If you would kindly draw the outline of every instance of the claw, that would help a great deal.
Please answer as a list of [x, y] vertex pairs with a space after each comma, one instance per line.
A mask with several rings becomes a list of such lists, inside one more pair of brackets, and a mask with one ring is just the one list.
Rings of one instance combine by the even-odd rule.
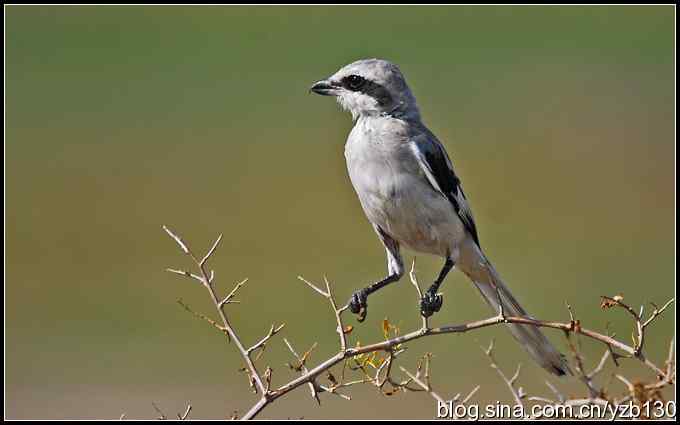
[[354, 292], [348, 304], [351, 312], [358, 315], [357, 321], [362, 322], [365, 320], [367, 313], [367, 295], [366, 291], [362, 289]]
[[367, 308], [366, 306], [362, 306], [358, 314], [357, 320], [358, 322], [362, 322], [365, 320], [367, 313]]
[[427, 291], [423, 296], [420, 302], [420, 307], [422, 316], [427, 318], [436, 312], [440, 310], [443, 303], [443, 298], [441, 294], [436, 294], [435, 292]]

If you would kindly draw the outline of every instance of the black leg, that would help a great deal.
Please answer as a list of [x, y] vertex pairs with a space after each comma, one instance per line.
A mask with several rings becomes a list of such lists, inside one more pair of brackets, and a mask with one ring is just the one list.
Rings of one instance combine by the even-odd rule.
[[365, 288], [355, 291], [349, 301], [348, 305], [351, 312], [358, 315], [358, 322], [364, 322], [367, 312], [367, 299], [369, 295], [389, 284], [398, 281], [402, 276], [404, 272], [403, 261], [400, 254], [399, 243], [385, 232], [382, 228], [374, 224], [373, 227], [386, 249], [388, 268], [388, 276], [381, 280], [372, 284]]
[[447, 275], [454, 266], [454, 262], [449, 258], [447, 258], [444, 265], [437, 278], [423, 296], [420, 303], [421, 313], [424, 317], [429, 317], [434, 313], [439, 311], [442, 305], [443, 301], [442, 295], [436, 293]]
[[399, 280], [401, 278], [401, 274], [393, 274], [377, 282], [372, 284], [367, 287], [354, 292], [348, 304], [351, 312], [360, 316], [356, 319], [360, 322], [363, 322], [367, 313], [367, 299], [369, 295], [389, 284]]

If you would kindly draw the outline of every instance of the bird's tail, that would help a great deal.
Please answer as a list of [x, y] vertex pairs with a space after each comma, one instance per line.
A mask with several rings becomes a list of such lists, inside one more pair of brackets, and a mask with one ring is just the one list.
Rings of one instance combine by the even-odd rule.
[[[475, 245], [472, 253], [468, 250], [465, 260], [461, 262], [461, 270], [469, 276], [489, 306], [496, 312], [500, 311], [499, 301], [502, 304], [504, 315], [508, 317], [513, 316], [532, 318], [521, 306], [501, 279], [493, 266], [486, 258], [479, 248]], [[558, 376], [572, 373], [565, 358], [549, 341], [537, 326], [514, 324], [508, 324], [509, 329], [513, 336], [525, 349], [538, 364], [550, 372]]]

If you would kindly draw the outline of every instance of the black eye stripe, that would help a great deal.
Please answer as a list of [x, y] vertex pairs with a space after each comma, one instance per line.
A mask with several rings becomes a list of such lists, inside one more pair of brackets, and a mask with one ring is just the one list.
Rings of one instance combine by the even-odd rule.
[[368, 80], [358, 75], [350, 75], [342, 79], [342, 85], [349, 90], [366, 94], [374, 98], [382, 105], [387, 105], [392, 103], [392, 98], [388, 90], [383, 86], [370, 80]]
[[356, 75], [349, 75], [343, 79], [343, 85], [347, 88], [353, 91], [357, 91], [366, 83], [366, 79], [360, 76]]

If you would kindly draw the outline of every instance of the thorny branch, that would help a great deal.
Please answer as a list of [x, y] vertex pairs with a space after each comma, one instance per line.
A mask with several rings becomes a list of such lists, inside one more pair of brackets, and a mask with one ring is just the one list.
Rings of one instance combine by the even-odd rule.
[[[163, 228], [178, 244], [185, 254], [187, 254], [197, 266], [201, 275], [196, 275], [186, 271], [180, 271], [173, 269], [168, 269], [170, 272], [182, 274], [198, 281], [206, 288], [217, 310], [222, 322], [223, 327], [226, 332], [228, 339], [233, 340], [245, 363], [249, 374], [251, 385], [254, 382], [260, 393], [266, 395], [266, 388], [248, 352], [233, 329], [224, 311], [224, 307], [230, 299], [229, 295], [224, 301], [220, 302], [213, 287], [214, 271], [208, 273], [205, 267], [206, 263], [215, 251], [222, 239], [222, 234], [219, 235], [206, 255], [200, 261], [197, 258], [180, 237], [175, 234], [164, 225]], [[238, 289], [244, 282], [237, 285], [230, 295], [235, 294]]]
[[[414, 391], [406, 386], [412, 381], [436, 400], [441, 403], [446, 404], [448, 400], [446, 400], [433, 390], [430, 381], [430, 367], [431, 353], [427, 353], [423, 358], [425, 365], [423, 374], [422, 362], [418, 364], [417, 371], [415, 375], [410, 372], [400, 365], [400, 369], [410, 378], [400, 384], [407, 390]], [[460, 401], [461, 393], [457, 394], [450, 400], [457, 405], [465, 405], [479, 389], [481, 386], [476, 386]], [[424, 382], [421, 377], [424, 373]], [[461, 419], [454, 416], [453, 419]]]
[[[521, 367], [510, 378], [500, 369], [493, 355], [493, 343], [484, 351], [495, 369], [510, 391], [517, 406], [524, 406], [525, 400], [558, 405], [599, 404], [611, 402], [620, 403], [658, 396], [660, 389], [675, 384], [675, 357], [673, 340], [665, 366], [661, 368], [644, 356], [643, 349], [646, 328], [673, 303], [673, 298], [660, 307], [652, 304], [654, 309], [650, 317], [644, 318], [644, 307], [637, 312], [623, 302], [622, 296], [602, 297], [602, 308], [619, 307], [631, 315], [635, 324], [633, 344], [629, 345], [610, 335], [583, 328], [569, 305], [570, 322], [543, 321], [525, 317], [505, 316], [502, 309], [497, 315], [481, 320], [460, 324], [435, 327], [430, 327], [427, 318], [422, 318], [421, 328], [402, 335], [397, 327], [384, 320], [383, 325], [385, 340], [366, 345], [349, 347], [347, 337], [353, 327], [343, 325], [342, 316], [348, 305], [338, 308], [329, 281], [324, 277], [325, 290], [302, 277], [298, 278], [328, 301], [335, 318], [340, 351], [312, 368], [306, 364], [315, 345], [300, 357], [288, 339], [283, 339], [297, 362], [290, 366], [300, 375], [279, 387], [272, 386], [272, 368], [268, 366], [261, 376], [255, 364], [263, 353], [267, 343], [282, 330], [285, 324], [272, 325], [266, 335], [247, 349], [229, 321], [224, 308], [229, 304], [239, 302], [232, 299], [247, 280], [240, 281], [221, 301], [215, 291], [213, 270], [207, 271], [206, 265], [219, 246], [223, 235], [218, 237], [204, 256], [199, 260], [184, 241], [164, 225], [165, 231], [191, 259], [198, 270], [197, 274], [184, 270], [167, 268], [168, 271], [197, 281], [205, 287], [219, 315], [221, 324], [202, 314], [193, 312], [187, 305], [179, 301], [183, 307], [197, 317], [205, 320], [226, 335], [229, 341], [233, 341], [245, 364], [244, 371], [248, 374], [250, 387], [261, 397], [240, 419], [253, 419], [273, 402], [301, 386], [308, 385], [313, 399], [320, 403], [319, 394], [325, 392], [350, 400], [350, 396], [338, 392], [339, 389], [362, 384], [376, 386], [382, 395], [391, 395], [398, 391], [424, 391], [438, 401], [445, 401], [430, 385], [430, 354], [425, 355], [418, 364], [415, 375], [400, 366], [407, 379], [399, 380], [392, 376], [394, 360], [406, 350], [405, 343], [430, 336], [465, 332], [506, 323], [513, 323], [561, 330], [566, 336], [576, 364], [576, 370], [589, 392], [589, 397], [566, 399], [552, 383], [546, 383], [555, 396], [555, 400], [541, 396], [528, 397], [521, 387], [516, 388]], [[596, 387], [592, 379], [603, 370], [609, 356], [618, 368], [618, 358], [636, 358], [656, 374], [656, 380], [648, 383], [631, 382], [621, 375], [615, 375], [627, 387], [627, 395], [617, 399], [607, 398], [604, 389]], [[585, 372], [584, 359], [571, 339], [572, 335], [582, 336], [606, 345], [606, 350], [597, 366], [589, 373]], [[465, 405], [478, 390], [478, 386], [462, 399], [460, 393], [450, 400]], [[414, 259], [409, 276], [420, 298], [422, 293], [416, 277]], [[362, 373], [362, 379], [346, 380], [347, 370]], [[332, 367], [343, 364], [339, 380], [332, 372]], [[323, 374], [331, 385], [319, 384]], [[388, 383], [391, 389], [384, 389]], [[188, 415], [191, 405], [184, 416]]]
[[519, 363], [515, 373], [509, 379], [497, 364], [493, 351], [494, 349], [494, 341], [492, 340], [488, 348], [483, 350], [490, 360], [490, 366], [495, 369], [508, 388], [514, 399], [517, 406], [525, 408], [523, 400], [526, 396], [526, 395], [521, 387], [515, 389], [515, 386], [519, 377], [521, 369], [521, 365]]
[[[167, 420], [168, 418], [166, 414], [155, 404], [157, 403], [151, 402], [152, 406], [158, 415], [155, 419], [162, 420]], [[185, 413], [177, 413], [177, 420], [187, 420], [190, 413], [192, 409], [192, 405], [188, 404], [184, 412]], [[120, 421], [126, 418], [126, 414], [124, 412], [119, 418]]]

